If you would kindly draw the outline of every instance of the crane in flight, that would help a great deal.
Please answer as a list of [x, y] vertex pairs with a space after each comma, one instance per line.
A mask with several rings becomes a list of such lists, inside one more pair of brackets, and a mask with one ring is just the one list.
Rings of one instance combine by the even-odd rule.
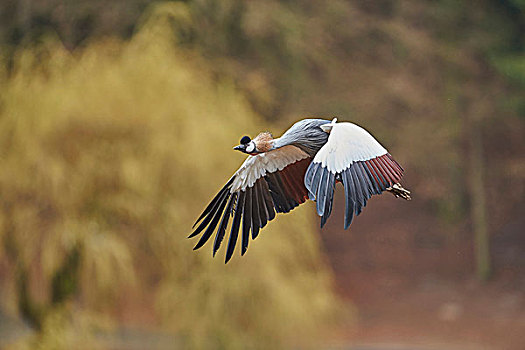
[[331, 214], [335, 186], [339, 181], [344, 187], [346, 208], [344, 222], [344, 229], [349, 228], [354, 215], [359, 215], [371, 196], [387, 191], [400, 198], [411, 200], [410, 192], [400, 184], [404, 169], [373, 136], [360, 126], [347, 122], [338, 123], [336, 117], [332, 121], [321, 119], [305, 119], [297, 122], [280, 137], [274, 139], [270, 133], [263, 132], [253, 139], [247, 136], [242, 137], [239, 145], [233, 148], [249, 155], [241, 166], [212, 200], [194, 224], [194, 230], [188, 238], [194, 237], [203, 232], [194, 249], [202, 247], [216, 231], [213, 247], [214, 257], [224, 238], [231, 217], [232, 219], [225, 260], [226, 264], [231, 258], [241, 231], [241, 256], [246, 253], [251, 233], [252, 240], [256, 238], [263, 227], [276, 217], [276, 213], [287, 213], [309, 199], [315, 201], [317, 214], [321, 217], [322, 228]]

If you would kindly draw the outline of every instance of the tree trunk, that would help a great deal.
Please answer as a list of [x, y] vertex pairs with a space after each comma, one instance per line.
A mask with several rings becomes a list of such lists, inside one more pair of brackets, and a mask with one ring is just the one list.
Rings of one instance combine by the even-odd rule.
[[469, 137], [470, 161], [470, 191], [471, 219], [472, 219], [475, 243], [476, 273], [479, 280], [484, 281], [488, 280], [491, 273], [491, 269], [489, 237], [486, 210], [486, 188], [484, 180], [485, 165], [483, 155], [483, 147], [481, 135], [481, 128], [479, 120], [472, 120], [470, 123]]

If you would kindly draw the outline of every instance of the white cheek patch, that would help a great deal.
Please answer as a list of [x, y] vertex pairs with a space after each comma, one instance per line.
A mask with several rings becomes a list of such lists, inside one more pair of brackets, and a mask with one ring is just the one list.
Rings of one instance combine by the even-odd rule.
[[250, 153], [254, 152], [256, 147], [255, 146], [254, 142], [250, 142], [246, 148], [246, 152], [249, 153]]

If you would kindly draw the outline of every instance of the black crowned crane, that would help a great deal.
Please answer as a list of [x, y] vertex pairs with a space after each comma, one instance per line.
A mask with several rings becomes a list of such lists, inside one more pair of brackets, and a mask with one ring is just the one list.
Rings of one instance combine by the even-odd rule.
[[234, 149], [250, 155], [209, 204], [193, 226], [196, 230], [188, 237], [193, 237], [205, 230], [194, 249], [202, 247], [217, 229], [213, 245], [214, 257], [222, 242], [231, 216], [232, 221], [226, 254], [226, 264], [231, 258], [241, 230], [241, 256], [246, 252], [251, 232], [252, 239], [256, 238], [263, 227], [276, 217], [276, 213], [287, 213], [308, 199], [316, 201], [317, 214], [321, 217], [322, 228], [331, 214], [335, 186], [338, 181], [344, 185], [346, 204], [344, 223], [345, 230], [350, 226], [354, 214], [358, 216], [372, 195], [388, 191], [397, 197], [410, 200], [410, 192], [399, 183], [403, 174], [403, 169], [377, 140], [364, 129], [352, 123], [337, 123], [337, 118], [331, 121], [320, 119], [305, 119], [296, 123], [279, 138], [274, 139], [270, 133], [262, 133], [252, 140], [246, 135]]

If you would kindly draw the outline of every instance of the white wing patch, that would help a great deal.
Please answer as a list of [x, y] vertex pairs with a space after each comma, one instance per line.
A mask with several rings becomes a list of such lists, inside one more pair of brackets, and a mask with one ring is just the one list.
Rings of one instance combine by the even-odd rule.
[[327, 142], [319, 151], [314, 158], [314, 163], [320, 163], [332, 173], [338, 173], [346, 169], [352, 164], [358, 161], [364, 161], [387, 154], [387, 150], [370, 134], [366, 130], [355, 124], [346, 122], [344, 123], [334, 123]]
[[251, 187], [259, 178], [264, 177], [267, 173], [271, 173], [283, 169], [287, 166], [310, 156], [308, 154], [299, 148], [292, 145], [288, 145], [265, 153], [259, 154], [255, 156], [249, 156], [234, 175], [235, 178], [232, 184], [231, 193]]

